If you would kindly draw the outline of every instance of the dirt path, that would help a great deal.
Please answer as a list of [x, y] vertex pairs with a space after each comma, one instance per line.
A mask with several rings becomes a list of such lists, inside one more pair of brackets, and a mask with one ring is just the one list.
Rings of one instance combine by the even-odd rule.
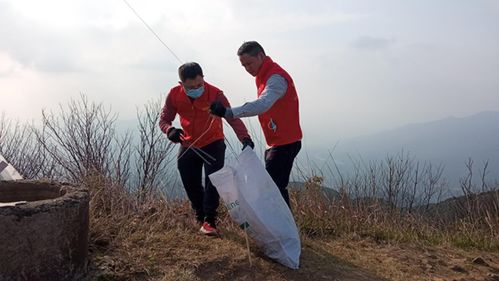
[[[237, 250], [240, 256], [236, 259], [229, 258], [222, 253], [220, 257], [211, 260], [199, 266], [195, 272], [198, 277], [213, 276], [207, 280], [316, 280], [343, 280], [348, 281], [387, 280], [376, 276], [376, 274], [365, 270], [335, 256], [321, 248], [310, 245], [304, 245], [301, 257], [301, 265], [299, 270], [292, 270], [278, 264], [267, 258], [258, 250], [254, 251], [252, 256], [253, 266], [249, 267], [249, 262], [245, 251]], [[217, 245], [219, 241], [214, 243], [220, 251], [228, 245]], [[236, 245], [241, 249], [243, 245]], [[232, 248], [234, 244], [227, 248]]]

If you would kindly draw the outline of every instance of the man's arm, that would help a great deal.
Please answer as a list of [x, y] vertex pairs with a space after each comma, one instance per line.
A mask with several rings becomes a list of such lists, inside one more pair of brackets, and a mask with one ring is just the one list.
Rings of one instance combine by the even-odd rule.
[[232, 118], [237, 118], [255, 116], [259, 115], [269, 110], [274, 104], [277, 100], [284, 96], [287, 90], [288, 84], [285, 78], [277, 74], [273, 74], [268, 80], [265, 88], [259, 98], [251, 102], [248, 102], [239, 107], [229, 108], [228, 107], [224, 117], [228, 120]]
[[[229, 124], [233, 129], [236, 135], [241, 142], [246, 139], [251, 139], [251, 138], [248, 133], [246, 126], [244, 124], [241, 119], [237, 118], [234, 118], [230, 119], [226, 119]], [[221, 102], [223, 106], [229, 108], [230, 104], [227, 99], [223, 92], [219, 92], [217, 95], [217, 101]]]
[[174, 106], [170, 96], [172, 95], [168, 94], [163, 108], [160, 116], [159, 125], [163, 133], [167, 134], [169, 129], [172, 128], [172, 123], [175, 118], [177, 111], [176, 107]]

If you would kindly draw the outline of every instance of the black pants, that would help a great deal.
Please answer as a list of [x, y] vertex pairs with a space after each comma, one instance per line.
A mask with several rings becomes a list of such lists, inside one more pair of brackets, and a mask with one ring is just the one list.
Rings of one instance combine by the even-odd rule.
[[278, 187], [285, 201], [290, 208], [289, 196], [288, 192], [287, 187], [289, 183], [290, 174], [292, 169], [294, 160], [301, 148], [301, 140], [293, 143], [280, 146], [273, 147], [265, 151], [265, 163], [266, 169]]
[[[211, 182], [208, 176], [209, 175], [221, 169], [224, 165], [225, 152], [226, 146], [223, 140], [219, 140], [201, 148], [199, 148], [216, 159], [213, 160], [201, 153], [197, 152], [210, 163], [206, 163], [196, 152], [193, 148], [188, 149], [182, 146], [179, 151], [179, 156], [183, 154], [182, 158], [177, 159], [178, 167], [185, 190], [193, 208], [196, 213], [196, 217], [199, 222], [205, 221], [215, 226], [217, 214], [217, 209], [219, 205], [219, 195], [216, 189]], [[202, 170], [204, 165], [205, 175], [205, 183], [203, 188], [202, 181]]]

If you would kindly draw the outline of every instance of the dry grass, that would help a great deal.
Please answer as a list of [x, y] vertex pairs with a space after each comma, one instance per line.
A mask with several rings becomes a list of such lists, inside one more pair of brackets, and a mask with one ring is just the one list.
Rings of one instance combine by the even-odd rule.
[[311, 275], [320, 279], [324, 276], [342, 276], [347, 280], [378, 280], [374, 275], [319, 249], [305, 248], [302, 256], [309, 261], [298, 271], [287, 269], [266, 258], [261, 251], [252, 244], [252, 267], [248, 261], [244, 234], [230, 222], [225, 211], [221, 216], [220, 228], [224, 231], [223, 238], [212, 238], [199, 235], [188, 204], [184, 201], [180, 202], [166, 202], [164, 198], [151, 198], [144, 204], [136, 204], [131, 195], [123, 192], [117, 187], [107, 186], [105, 181], [94, 178], [88, 181], [92, 193], [91, 210], [91, 254], [92, 278], [99, 280], [272, 280], [303, 280]]
[[[303, 246], [300, 270], [296, 271], [287, 269], [266, 258], [255, 245], [251, 244], [253, 265], [249, 265], [243, 232], [231, 223], [225, 210], [221, 210], [220, 228], [224, 231], [223, 239], [200, 236], [187, 201], [169, 201], [160, 196], [151, 196], [139, 204], [133, 195], [99, 177], [90, 177], [86, 181], [92, 193], [91, 210], [91, 275], [93, 280], [314, 280], [453, 280], [449, 279], [431, 279], [448, 275], [456, 279], [462, 274], [449, 268], [456, 265], [466, 268], [468, 280], [489, 280], [480, 278], [495, 274], [496, 267], [487, 268], [473, 265], [469, 260], [478, 255], [486, 258], [488, 262], [499, 258], [497, 253], [488, 253], [478, 249], [459, 251], [453, 246], [457, 240], [450, 232], [444, 232], [435, 227], [427, 226], [413, 216], [391, 217], [379, 207], [370, 206], [364, 213], [351, 208], [345, 200], [331, 203], [311, 182], [305, 191], [292, 194], [295, 216], [302, 235]], [[482, 242], [475, 242], [477, 232], [469, 235], [478, 246], [493, 240], [491, 236], [481, 236]], [[427, 257], [429, 251], [439, 256], [436, 262]], [[417, 279], [422, 274], [426, 274], [425, 279]]]
[[[289, 270], [266, 259], [256, 247], [252, 245], [253, 268], [249, 266], [243, 233], [231, 223], [223, 206], [219, 224], [225, 234], [223, 239], [212, 239], [198, 235], [188, 202], [169, 200], [157, 192], [156, 186], [174, 188], [178, 180], [174, 164], [175, 152], [157, 126], [160, 103], [150, 103], [138, 112], [138, 131], [120, 135], [116, 129], [116, 115], [101, 104], [92, 103], [83, 95], [80, 100], [73, 100], [54, 114], [45, 112], [42, 117], [43, 128], [35, 128], [28, 124], [15, 124], [0, 117], [0, 152], [29, 179], [47, 178], [87, 185], [91, 192], [91, 280], [362, 280], [384, 280], [380, 276], [394, 280], [499, 280], [497, 267], [490, 260], [499, 260], [499, 191], [485, 204], [477, 193], [498, 190], [497, 183], [492, 184], [486, 178], [488, 165], [477, 175], [470, 159], [466, 165], [469, 173], [459, 182], [465, 198], [457, 205], [459, 215], [435, 207], [431, 203], [440, 201], [442, 193], [448, 188], [442, 179], [443, 166], [417, 162], [403, 154], [391, 157], [379, 162], [353, 161], [354, 166], [349, 176], [343, 175], [331, 154], [332, 164], [306, 173], [297, 165], [296, 169], [306, 182], [304, 190], [291, 193], [294, 216], [300, 230], [303, 246], [300, 271]], [[322, 189], [322, 177], [316, 177], [325, 173], [335, 180], [333, 187], [341, 192], [336, 199], [325, 196]], [[444, 264], [423, 261], [429, 259], [418, 249], [436, 249], [438, 260], [451, 261]], [[489, 256], [489, 266], [469, 265], [469, 259], [476, 255]], [[466, 270], [449, 271], [449, 266], [460, 266]], [[132, 142], [132, 134], [137, 136], [137, 142]], [[306, 167], [314, 167], [313, 163], [308, 163]]]
[[[292, 197], [295, 208], [295, 217], [303, 235], [319, 238], [357, 236], [382, 241], [418, 243], [429, 245], [446, 245], [464, 248], [473, 248], [486, 251], [499, 251], [499, 212], [487, 212], [487, 216], [480, 216], [475, 213], [451, 220], [442, 220], [438, 217], [428, 217], [423, 213], [405, 211], [391, 206], [378, 199], [372, 199], [361, 201], [352, 199], [341, 193], [339, 198], [328, 198], [323, 192], [321, 179], [316, 177], [308, 180], [303, 190], [294, 193]], [[499, 204], [499, 200], [495, 199], [495, 204]]]

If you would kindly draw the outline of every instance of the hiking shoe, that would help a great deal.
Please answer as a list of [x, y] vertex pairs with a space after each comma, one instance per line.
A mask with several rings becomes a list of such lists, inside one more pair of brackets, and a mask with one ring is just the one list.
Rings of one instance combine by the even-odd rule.
[[209, 236], [219, 236], [220, 234], [220, 232], [213, 226], [209, 223], [208, 222], [204, 222], [199, 231], [203, 234]]

